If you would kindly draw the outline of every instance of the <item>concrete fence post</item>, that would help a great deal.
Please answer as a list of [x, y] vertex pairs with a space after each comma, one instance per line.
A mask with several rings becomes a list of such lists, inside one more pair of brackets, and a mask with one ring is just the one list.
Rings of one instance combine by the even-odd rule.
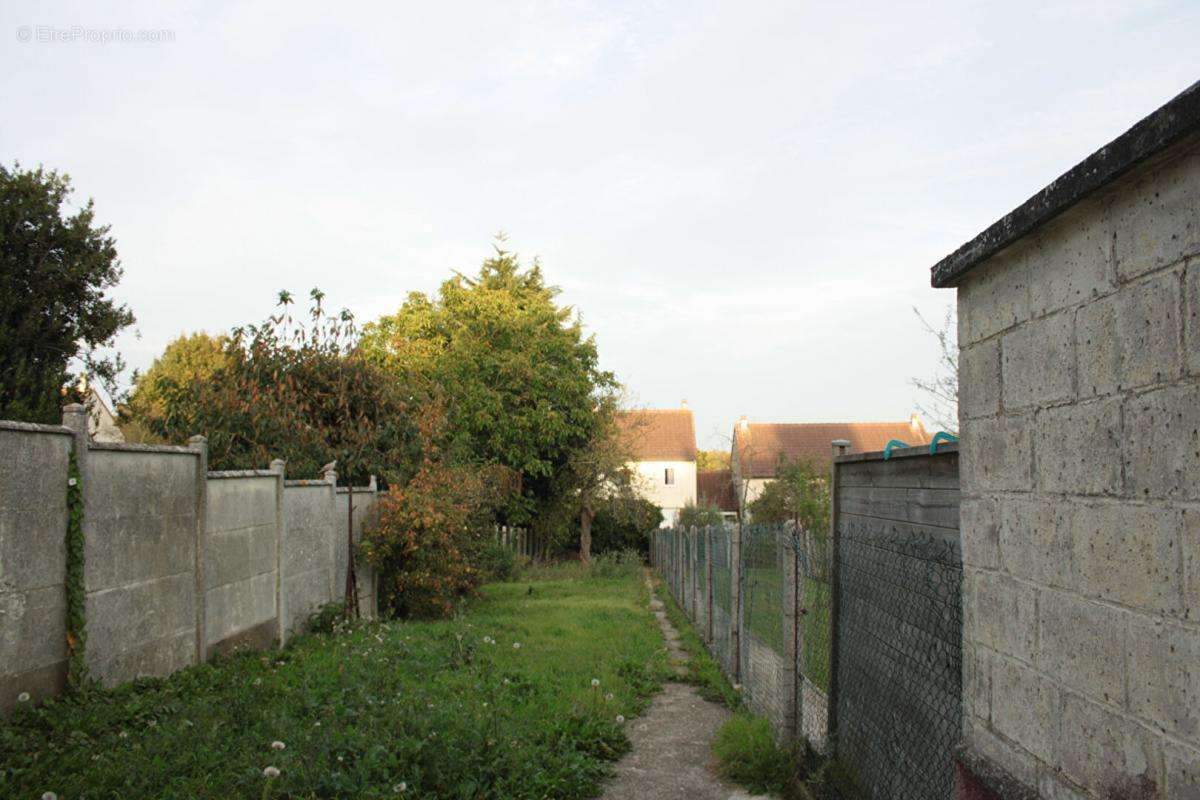
[[205, 569], [206, 565], [207, 539], [206, 519], [207, 503], [208, 444], [205, 436], [195, 435], [188, 439], [188, 448], [196, 453], [195, 474], [195, 557], [194, 576], [196, 643], [195, 663], [202, 664], [207, 660], [207, 611]]
[[734, 683], [741, 683], [741, 648], [743, 596], [741, 555], [741, 540], [742, 526], [740, 522], [734, 524], [731, 536], [730, 553], [731, 587], [730, 592], [731, 610], [730, 629], [731, 655], [731, 675]]
[[799, 675], [801, 662], [800, 655], [801, 650], [799, 574], [798, 563], [799, 531], [789, 525], [777, 544], [782, 572], [782, 618], [784, 647], [782, 654], [787, 665], [783, 677], [783, 693], [785, 700], [783, 731], [786, 742], [795, 741], [800, 727], [800, 696], [802, 681]]
[[339, 517], [337, 510], [337, 481], [336, 460], [326, 465], [323, 469], [323, 479], [329, 486], [330, 499], [329, 504], [330, 521], [328, 529], [329, 533], [329, 581], [330, 585], [329, 596], [329, 602], [336, 602], [338, 595], [337, 552], [338, 542], [345, 537], [339, 537], [338, 523]]
[[276, 640], [281, 648], [286, 642], [287, 636], [285, 584], [285, 564], [284, 555], [286, 540], [284, 502], [286, 462], [282, 459], [275, 459], [270, 462], [270, 470], [275, 476], [275, 603], [277, 622]]
[[698, 574], [699, 570], [698, 559], [698, 529], [694, 525], [689, 528], [690, 547], [689, 552], [690, 559], [689, 572], [691, 583], [691, 618], [694, 623], [699, 620], [699, 595]]
[[831, 441], [832, 457], [829, 490], [830, 499], [829, 564], [830, 613], [829, 648], [829, 689], [827, 697], [827, 733], [829, 752], [837, 754], [837, 735], [840, 673], [839, 662], [840, 611], [841, 601], [840, 577], [839, 490], [839, 470], [838, 457], [845, 455], [851, 443], [847, 440], [840, 439]]
[[714, 605], [713, 598], [714, 577], [713, 556], [713, 546], [715, 539], [714, 529], [711, 525], [705, 527], [706, 570], [705, 575], [706, 623], [705, 636], [707, 645], [712, 648], [714, 637], [713, 612]]
[[86, 481], [86, 468], [89, 438], [88, 430], [87, 411], [84, 405], [73, 403], [62, 406], [62, 425], [73, 430], [73, 445], [77, 468], [80, 474], [81, 481]]

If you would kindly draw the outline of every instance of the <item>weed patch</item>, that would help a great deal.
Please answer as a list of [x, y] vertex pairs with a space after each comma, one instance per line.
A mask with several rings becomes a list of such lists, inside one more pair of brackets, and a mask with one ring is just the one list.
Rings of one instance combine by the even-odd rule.
[[714, 739], [712, 747], [721, 774], [730, 780], [756, 793], [783, 794], [793, 774], [793, 762], [790, 754], [776, 744], [767, 718], [738, 711], [721, 728]]

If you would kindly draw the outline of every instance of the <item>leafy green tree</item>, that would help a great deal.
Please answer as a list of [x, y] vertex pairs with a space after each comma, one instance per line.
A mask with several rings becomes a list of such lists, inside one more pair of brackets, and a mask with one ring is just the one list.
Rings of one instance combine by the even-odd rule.
[[727, 450], [699, 450], [697, 453], [697, 471], [712, 471], [717, 470], [730, 469], [731, 463], [731, 453]]
[[450, 429], [459, 434], [463, 448], [479, 463], [503, 465], [517, 476], [516, 488], [502, 515], [506, 522], [539, 528], [560, 522], [564, 494], [580, 490], [559, 475], [595, 443], [605, 423], [601, 407], [618, 386], [612, 374], [599, 368], [595, 339], [584, 335], [582, 324], [571, 308], [557, 304], [558, 289], [547, 285], [537, 263], [524, 270], [515, 255], [498, 248], [473, 278], [459, 274], [443, 283], [436, 298], [413, 292], [395, 315], [385, 316], [367, 326], [361, 346], [372, 358], [428, 394], [442, 392], [447, 400]]
[[649, 534], [661, 525], [663, 518], [661, 508], [628, 488], [610, 494], [597, 504], [592, 529], [592, 550], [596, 554], [618, 550], [636, 549], [644, 555], [649, 552]]
[[800, 459], [790, 460], [781, 455], [774, 480], [767, 483], [759, 496], [748, 505], [751, 519], [756, 523], [793, 522], [798, 529], [822, 536], [829, 527], [829, 488], [825, 470], [817, 467], [810, 461]]
[[133, 388], [125, 405], [121, 410], [124, 424], [128, 427], [131, 423], [147, 432], [169, 428], [167, 415], [177, 410], [180, 404], [180, 395], [195, 391], [196, 385], [210, 382], [231, 363], [226, 351], [230, 337], [223, 335], [214, 336], [203, 332], [188, 335], [182, 335], [168, 344], [164, 351], [144, 373], [134, 373]]
[[689, 502], [680, 510], [678, 524], [686, 528], [695, 527], [715, 526], [723, 524], [724, 518], [720, 509], [714, 505], [699, 505]]
[[341, 477], [360, 482], [372, 473], [394, 482], [406, 479], [416, 463], [416, 435], [410, 412], [413, 396], [399, 378], [365, 357], [357, 347], [357, 328], [348, 311], [328, 315], [323, 306], [324, 295], [314, 288], [307, 319], [292, 316], [293, 296], [281, 291], [277, 311], [262, 323], [235, 328], [228, 337], [211, 338], [202, 334], [175, 341], [138, 382], [127, 409], [130, 416], [167, 441], [179, 442], [198, 432], [209, 438], [210, 463], [216, 469], [258, 468], [273, 458], [286, 458], [290, 474], [316, 476], [329, 461], [338, 461]]
[[[588, 564], [592, 554], [592, 526], [599, 509], [614, 495], [631, 492], [628, 465], [632, 458], [632, 439], [628, 429], [618, 424], [618, 408], [615, 393], [599, 397], [596, 406], [596, 422], [590, 442], [572, 453], [565, 466], [555, 473], [549, 500], [543, 507], [542, 516], [547, 518], [549, 528], [562, 532], [578, 530], [579, 559]], [[577, 530], [571, 522], [578, 520]]]
[[98, 380], [114, 391], [114, 378], [124, 365], [119, 356], [100, 356], [100, 349], [111, 346], [117, 334], [135, 321], [131, 312], [105, 294], [117, 285], [122, 273], [109, 227], [95, 225], [93, 203], [91, 199], [73, 215], [68, 216], [64, 207], [72, 193], [69, 177], [54, 171], [23, 170], [16, 164], [10, 169], [0, 164], [0, 418], [51, 423], [60, 420], [64, 386], [75, 381], [70, 368], [75, 361], [80, 372]]

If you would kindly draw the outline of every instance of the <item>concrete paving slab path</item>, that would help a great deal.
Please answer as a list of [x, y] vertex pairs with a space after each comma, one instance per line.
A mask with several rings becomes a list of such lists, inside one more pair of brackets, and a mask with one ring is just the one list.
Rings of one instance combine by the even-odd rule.
[[[633, 750], [618, 762], [615, 775], [602, 796], [602, 800], [767, 800], [750, 794], [721, 780], [714, 772], [711, 742], [717, 731], [731, 714], [724, 706], [703, 699], [694, 686], [670, 681], [644, 714], [631, 722], [628, 732]], [[650, 606], [663, 632], [671, 664], [677, 675], [685, 676], [690, 655], [683, 649], [678, 633], [668, 620], [662, 602], [653, 596]]]

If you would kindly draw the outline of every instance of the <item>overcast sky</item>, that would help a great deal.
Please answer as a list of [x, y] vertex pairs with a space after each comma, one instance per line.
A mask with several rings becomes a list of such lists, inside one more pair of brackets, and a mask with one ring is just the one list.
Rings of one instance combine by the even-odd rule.
[[[453, 270], [472, 271], [487, 254], [495, 231], [508, 231], [510, 248], [540, 261], [597, 338], [603, 361], [628, 387], [634, 404], [655, 407], [691, 402], [702, 446], [725, 447], [733, 420], [806, 421], [905, 419], [918, 399], [909, 379], [933, 371], [936, 349], [909, 307], [939, 318], [954, 293], [929, 289], [929, 266], [1200, 77], [1200, 2], [696, 3], [651, 2], [313, 3], [7, 3], [0, 6], [0, 158], [65, 170], [116, 236], [125, 272], [118, 294], [136, 312], [138, 336], [122, 336], [120, 348], [132, 365], [143, 367], [182, 331], [222, 330], [269, 314], [278, 290], [320, 288], [364, 321], [396, 309], [410, 290], [433, 291]], [[168, 31], [158, 42], [87, 42], [111, 29]]]

